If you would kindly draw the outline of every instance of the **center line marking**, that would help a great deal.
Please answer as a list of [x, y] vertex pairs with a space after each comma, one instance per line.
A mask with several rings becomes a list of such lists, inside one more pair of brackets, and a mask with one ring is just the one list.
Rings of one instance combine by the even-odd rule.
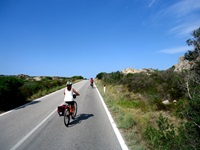
[[[23, 137], [18, 143], [13, 146], [10, 150], [15, 150], [29, 137], [39, 128], [42, 124], [50, 118], [53, 114], [54, 113], [57, 111], [57, 107], [53, 112], [49, 114], [46, 118], [35, 127], [27, 134], [25, 134], [27, 135]], [[77, 91], [84, 85], [86, 84], [84, 84], [78, 88]], [[60, 105], [64, 103], [62, 101], [62, 103]]]
[[9, 150], [16, 150], [23, 142], [37, 130], [47, 119], [48, 121], [48, 118], [50, 118], [52, 114], [56, 112], [57, 109], [55, 109], [52, 113], [48, 115], [45, 119], [34, 128], [25, 136], [15, 145]]

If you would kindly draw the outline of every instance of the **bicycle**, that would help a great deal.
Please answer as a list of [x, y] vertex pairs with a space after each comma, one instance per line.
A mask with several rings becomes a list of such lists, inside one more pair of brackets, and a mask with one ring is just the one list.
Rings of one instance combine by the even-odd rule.
[[77, 104], [75, 100], [74, 102], [74, 108], [72, 108], [72, 105], [68, 104], [65, 105], [64, 110], [64, 123], [68, 128], [68, 126], [70, 122], [70, 118], [72, 117], [72, 119], [76, 117], [77, 111]]
[[91, 82], [90, 85], [93, 89], [93, 82]]

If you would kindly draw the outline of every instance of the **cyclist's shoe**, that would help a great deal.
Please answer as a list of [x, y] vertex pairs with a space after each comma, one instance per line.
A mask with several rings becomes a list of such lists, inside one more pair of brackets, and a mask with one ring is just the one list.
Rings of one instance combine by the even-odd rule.
[[72, 116], [73, 121], [74, 119], [76, 118]]

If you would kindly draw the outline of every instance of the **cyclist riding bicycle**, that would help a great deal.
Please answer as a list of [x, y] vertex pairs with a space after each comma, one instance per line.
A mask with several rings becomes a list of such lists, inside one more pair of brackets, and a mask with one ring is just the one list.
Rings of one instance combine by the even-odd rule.
[[[68, 104], [69, 105], [71, 105], [71, 108], [70, 113], [72, 113], [74, 108], [74, 94], [77, 96], [81, 95], [73, 88], [72, 87], [72, 82], [67, 81], [69, 82], [66, 83], [66, 87], [64, 93], [65, 97], [64, 98], [64, 102]], [[73, 117], [72, 117], [73, 119], [75, 118]]]
[[93, 82], [94, 82], [93, 78], [90, 78], [90, 84], [93, 88]]

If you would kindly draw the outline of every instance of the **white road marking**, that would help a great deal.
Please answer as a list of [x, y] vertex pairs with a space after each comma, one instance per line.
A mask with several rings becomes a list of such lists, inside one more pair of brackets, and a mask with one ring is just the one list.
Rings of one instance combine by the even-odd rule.
[[16, 150], [23, 142], [37, 130], [43, 123], [51, 117], [51, 114], [52, 116], [54, 112], [55, 113], [57, 109], [56, 109], [50, 114], [41, 122], [34, 128], [25, 136], [15, 145], [9, 150]]
[[115, 123], [106, 105], [98, 89], [99, 88], [96, 88], [97, 92], [98, 93], [102, 103], [106, 112], [110, 122], [116, 135], [119, 142], [121, 146], [122, 150], [128, 150], [128, 148], [123, 138], [122, 137], [122, 136]]

